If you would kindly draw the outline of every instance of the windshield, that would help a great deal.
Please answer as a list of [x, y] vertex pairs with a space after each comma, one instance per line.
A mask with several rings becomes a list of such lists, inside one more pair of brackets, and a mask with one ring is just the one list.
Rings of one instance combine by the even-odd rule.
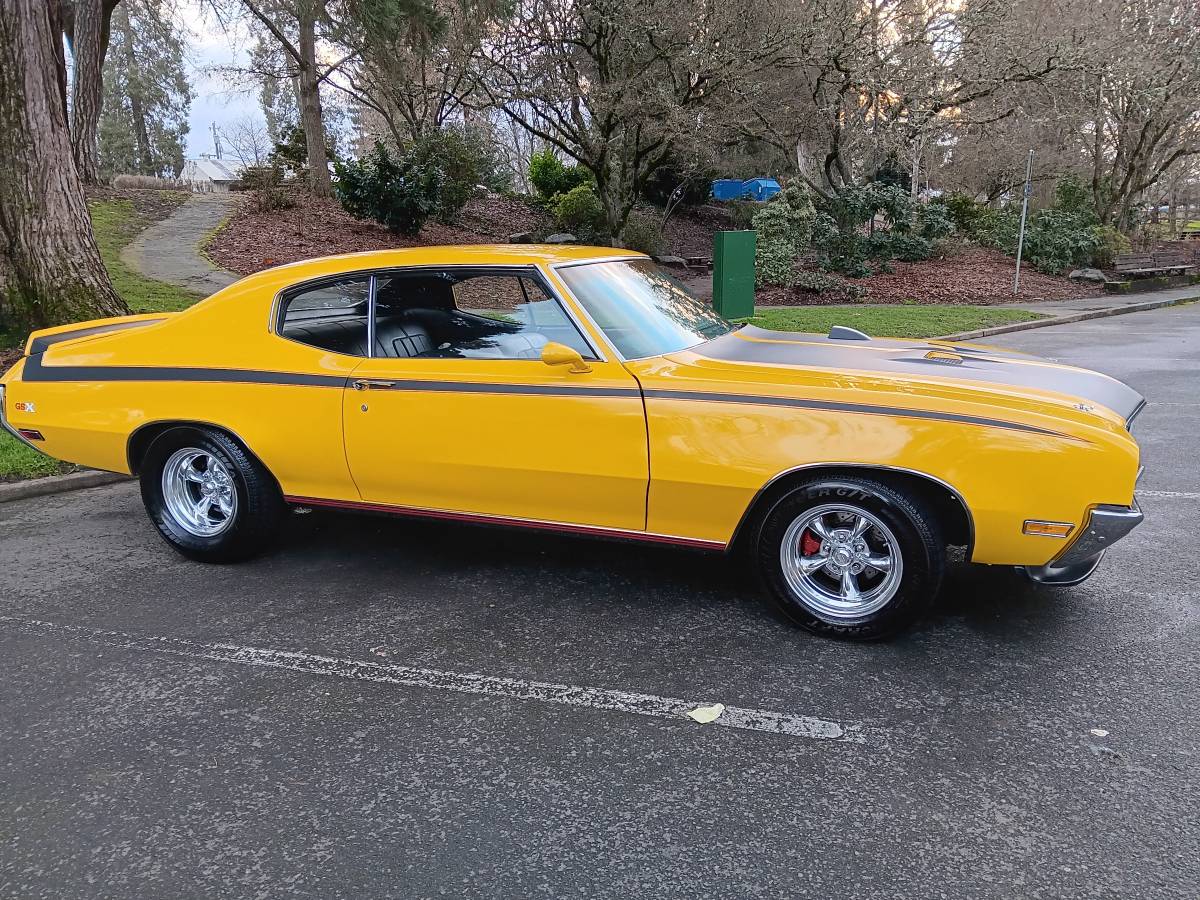
[[626, 360], [660, 355], [688, 348], [732, 331], [736, 326], [723, 319], [648, 259], [632, 259], [562, 267], [556, 272]]

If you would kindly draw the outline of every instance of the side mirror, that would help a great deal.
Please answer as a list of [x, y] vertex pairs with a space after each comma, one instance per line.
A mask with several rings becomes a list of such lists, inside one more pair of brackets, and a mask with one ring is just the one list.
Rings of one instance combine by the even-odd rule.
[[591, 368], [584, 360], [578, 351], [566, 345], [555, 342], [549, 342], [542, 347], [541, 360], [546, 364], [552, 366], [568, 366], [570, 372], [579, 374], [590, 372]]

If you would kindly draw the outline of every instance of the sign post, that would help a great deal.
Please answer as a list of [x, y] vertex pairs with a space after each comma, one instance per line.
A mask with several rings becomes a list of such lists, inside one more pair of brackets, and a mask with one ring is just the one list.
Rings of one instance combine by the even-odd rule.
[[1016, 270], [1014, 282], [1014, 296], [1018, 295], [1019, 291], [1020, 273], [1029, 199], [1031, 194], [1031, 177], [1034, 152], [1031, 148], [1028, 156], [1026, 176], [1023, 193], [1023, 200], [1016, 261]]
[[748, 318], [754, 314], [754, 303], [756, 233], [752, 230], [739, 231], [721, 231], [714, 234], [713, 273], [713, 305], [715, 310], [726, 319]]

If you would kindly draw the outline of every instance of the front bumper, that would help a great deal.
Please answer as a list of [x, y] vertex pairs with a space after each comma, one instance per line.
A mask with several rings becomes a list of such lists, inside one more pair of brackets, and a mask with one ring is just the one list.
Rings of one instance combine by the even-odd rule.
[[1078, 584], [1090, 576], [1100, 563], [1108, 547], [1125, 536], [1143, 520], [1144, 516], [1135, 499], [1132, 505], [1128, 507], [1101, 505], [1092, 508], [1082, 531], [1066, 550], [1047, 565], [1036, 567], [1022, 567], [1023, 572], [1032, 580], [1040, 584], [1063, 586]]

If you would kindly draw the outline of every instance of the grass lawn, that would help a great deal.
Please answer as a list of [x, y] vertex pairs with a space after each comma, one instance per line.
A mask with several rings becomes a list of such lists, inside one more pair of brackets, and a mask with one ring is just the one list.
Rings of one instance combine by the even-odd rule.
[[[146, 211], [139, 211], [132, 200], [124, 199], [94, 199], [89, 201], [89, 208], [100, 252], [114, 286], [134, 313], [181, 310], [195, 303], [201, 296], [172, 285], [145, 278], [128, 267], [121, 259], [121, 251], [148, 225], [157, 218], [161, 218], [188, 196], [169, 192], [145, 192]], [[0, 482], [48, 476], [74, 470], [74, 466], [59, 462], [34, 451], [0, 429]], [[21, 345], [25, 335], [0, 330], [0, 349]]]
[[121, 259], [121, 252], [151, 221], [138, 212], [131, 200], [90, 200], [89, 208], [100, 252], [113, 285], [134, 313], [143, 313], [182, 310], [201, 299], [200, 295], [170, 284], [146, 278], [128, 267]]
[[855, 328], [875, 337], [927, 338], [1037, 319], [1045, 316], [1021, 310], [990, 307], [943, 305], [856, 305], [850, 306], [797, 307], [761, 309], [746, 322], [769, 330], [827, 333], [832, 325], [841, 325]]

